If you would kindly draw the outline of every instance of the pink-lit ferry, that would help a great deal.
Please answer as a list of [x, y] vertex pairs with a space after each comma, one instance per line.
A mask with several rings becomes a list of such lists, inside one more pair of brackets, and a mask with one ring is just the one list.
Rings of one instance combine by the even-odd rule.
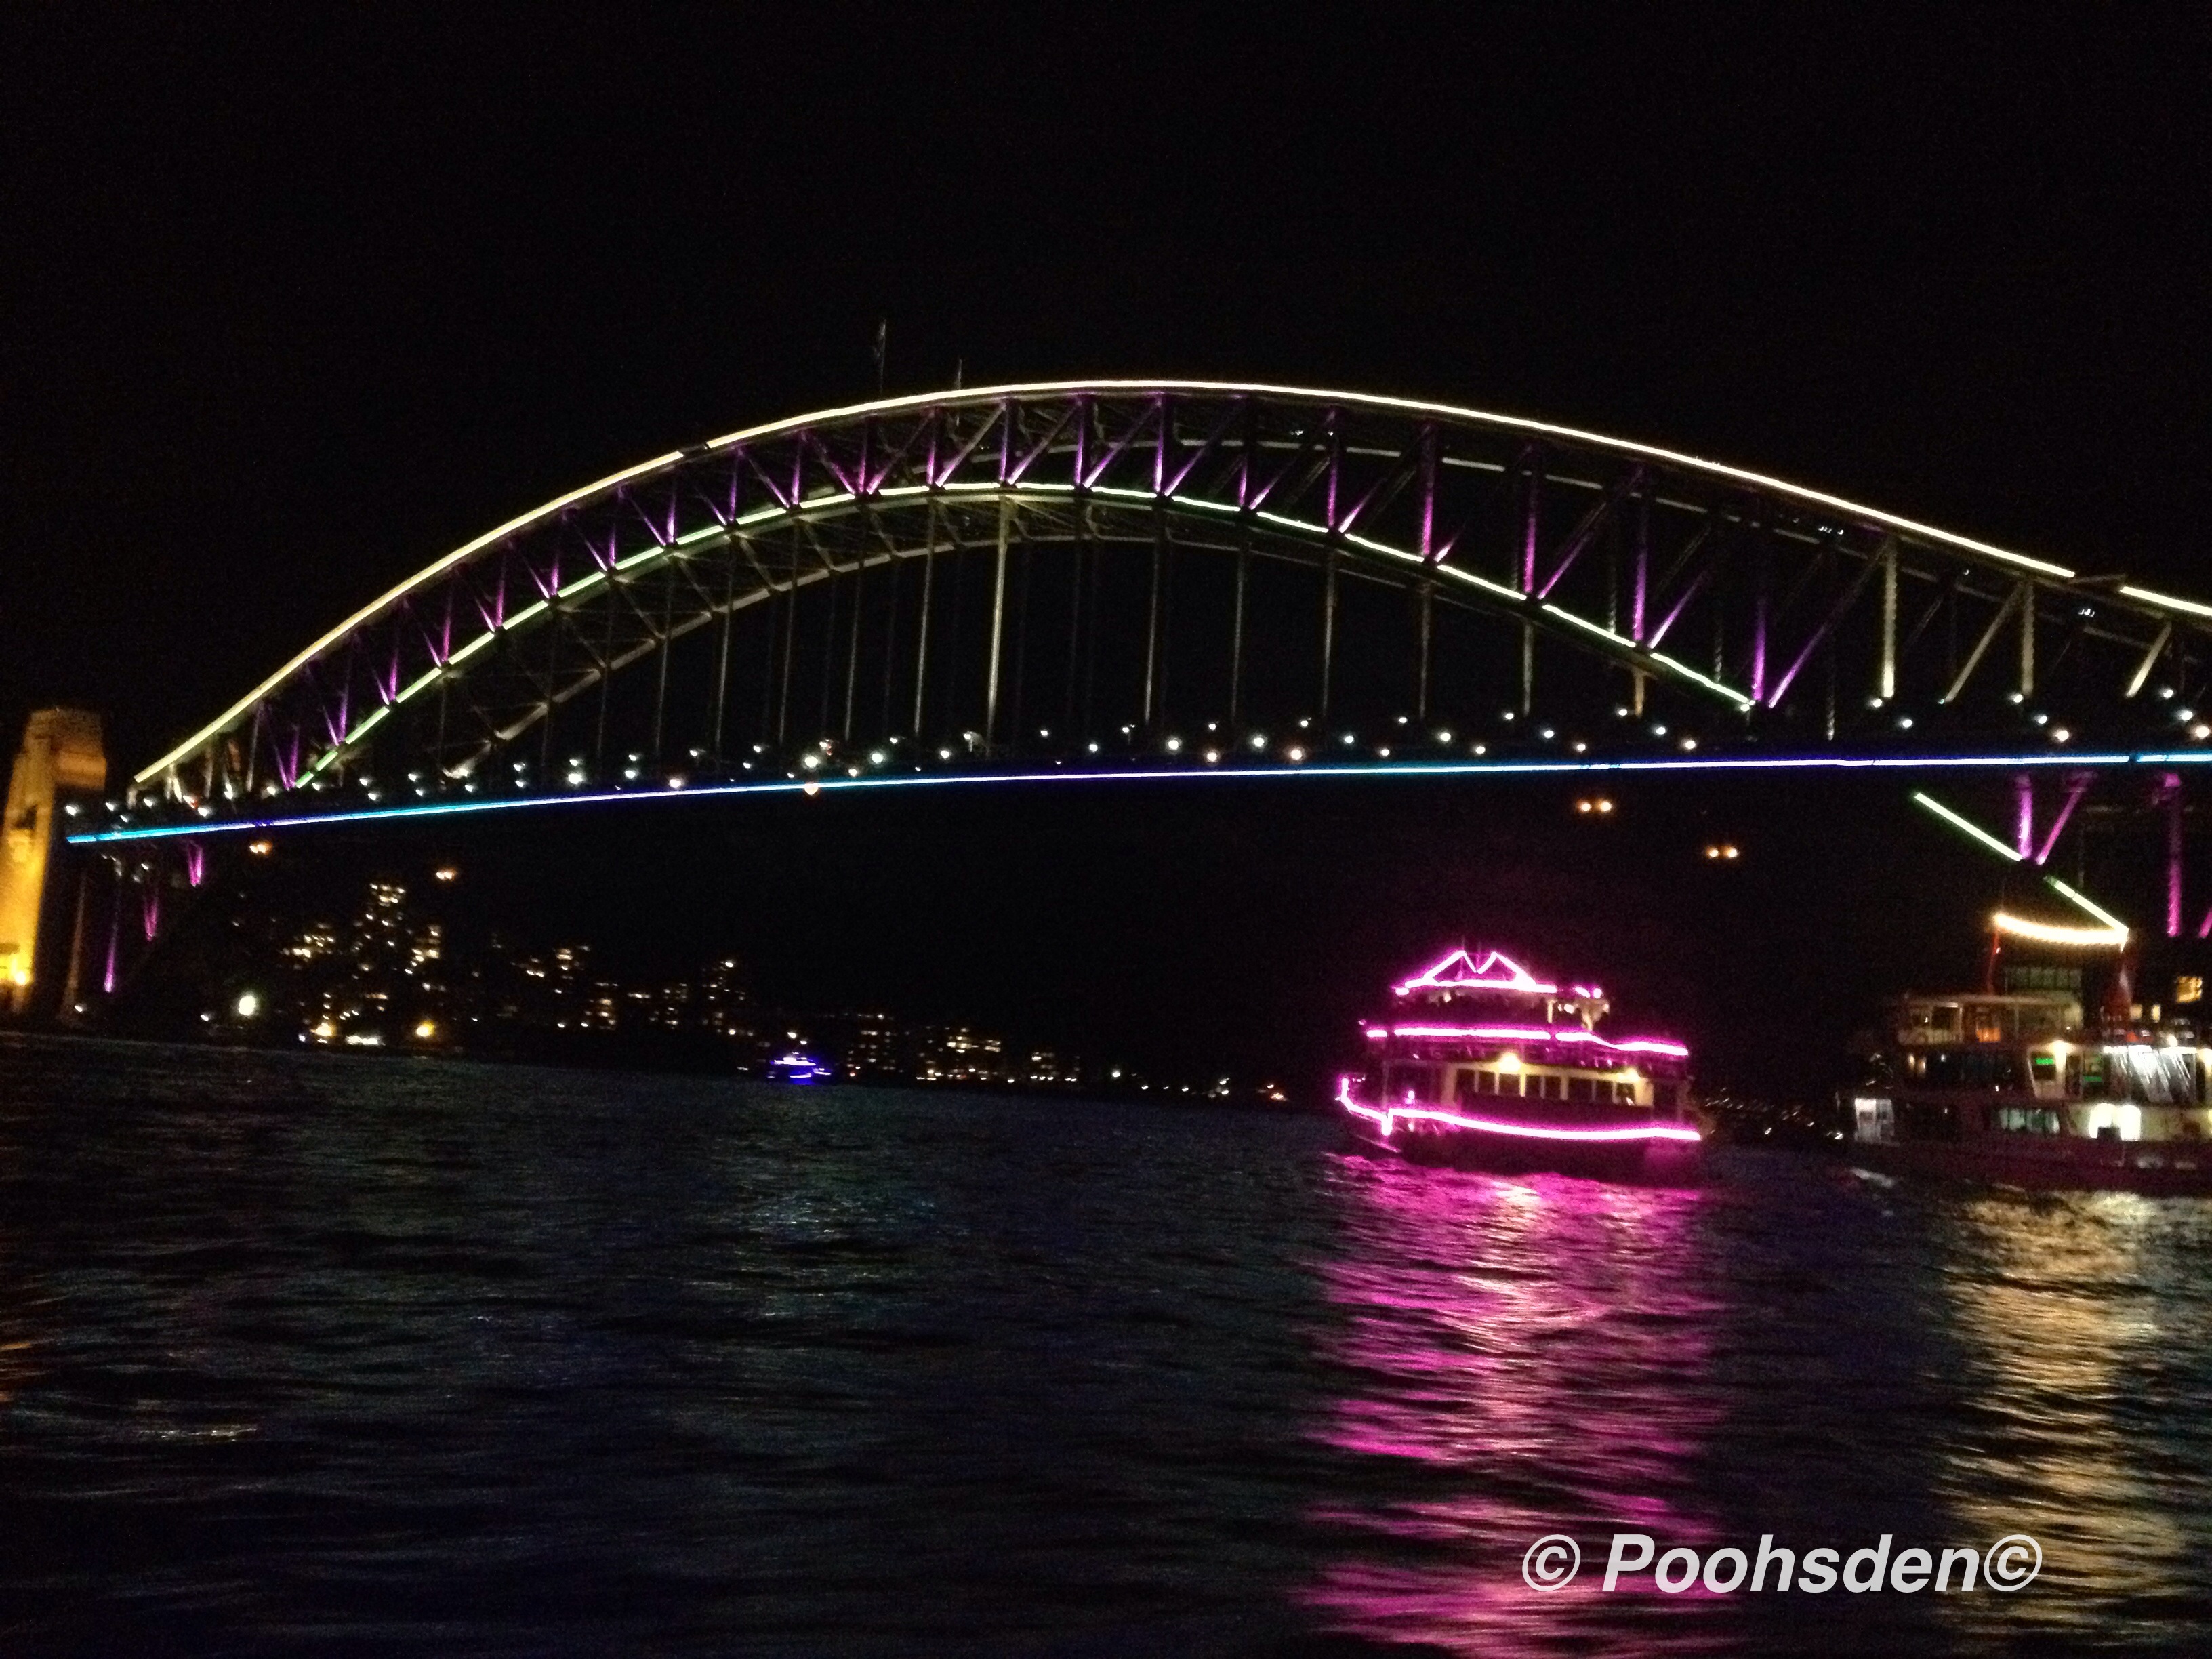
[[1701, 1150], [1701, 1132], [1692, 1119], [1687, 1048], [1662, 1037], [1613, 1038], [1598, 1032], [1609, 1005], [1598, 987], [1549, 983], [1495, 949], [1475, 957], [1462, 947], [1393, 988], [1390, 1012], [1364, 1024], [1365, 1069], [1340, 1079], [1337, 1097], [1353, 1134], [1365, 1145], [1416, 1161], [1513, 1173], [1549, 1171], [1611, 1179], [1674, 1181], [1693, 1176]]

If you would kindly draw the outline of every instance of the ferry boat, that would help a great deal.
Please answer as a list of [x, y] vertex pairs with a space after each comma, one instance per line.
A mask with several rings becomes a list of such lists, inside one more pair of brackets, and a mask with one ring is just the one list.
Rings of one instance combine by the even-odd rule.
[[1863, 1086], [1845, 1091], [1854, 1160], [1875, 1170], [1963, 1177], [2033, 1188], [2118, 1189], [2152, 1194], [2212, 1193], [2212, 1030], [2128, 1002], [2123, 978], [2120, 997], [2094, 1022], [2085, 1021], [2079, 993], [2060, 990], [1908, 994], [1892, 1002], [1866, 1060]]
[[769, 1080], [809, 1086], [833, 1077], [833, 1068], [826, 1062], [803, 1048], [797, 1048], [771, 1060], [767, 1066], [766, 1073]]
[[1496, 949], [1475, 956], [1461, 947], [1392, 988], [1389, 1013], [1364, 1024], [1366, 1066], [1339, 1079], [1337, 1099], [1351, 1133], [1364, 1146], [1416, 1161], [1513, 1173], [1547, 1171], [1621, 1180], [1683, 1180], [1696, 1173], [1703, 1136], [1692, 1117], [1686, 1046], [1665, 1037], [1614, 1038], [1599, 1032], [1609, 1005], [1599, 987], [1547, 982]]

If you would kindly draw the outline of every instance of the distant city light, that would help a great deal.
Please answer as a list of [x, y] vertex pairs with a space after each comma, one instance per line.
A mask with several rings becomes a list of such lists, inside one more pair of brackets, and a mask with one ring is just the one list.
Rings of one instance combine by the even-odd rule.
[[234, 1007], [236, 1014], [241, 1018], [251, 1019], [257, 1015], [260, 1008], [260, 1000], [257, 994], [250, 990], [241, 993], [236, 999]]
[[413, 1035], [417, 1040], [429, 1041], [436, 1036], [436, 1027], [434, 1022], [428, 1018], [423, 1018], [415, 1026]]
[[442, 883], [451, 883], [456, 881], [459, 874], [459, 869], [454, 866], [447, 865], [440, 866], [434, 872], [434, 879]]
[[1705, 849], [1705, 855], [1708, 860], [1735, 860], [1740, 856], [1739, 848], [1732, 842], [1708, 843]]
[[268, 856], [273, 850], [273, 842], [264, 838], [250, 842], [246, 850], [251, 854], [256, 856]]

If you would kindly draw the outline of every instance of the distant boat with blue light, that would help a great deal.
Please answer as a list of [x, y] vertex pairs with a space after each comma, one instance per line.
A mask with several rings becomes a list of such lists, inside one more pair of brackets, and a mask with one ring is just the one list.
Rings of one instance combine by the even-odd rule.
[[827, 1062], [801, 1048], [789, 1051], [770, 1060], [766, 1069], [766, 1074], [769, 1080], [795, 1085], [807, 1085], [829, 1080], [834, 1074], [834, 1068]]
[[1703, 1135], [1692, 1119], [1688, 1048], [1661, 1036], [1615, 1038], [1599, 1031], [1610, 1006], [1600, 987], [1547, 981], [1497, 949], [1474, 954], [1462, 946], [1393, 988], [1388, 1013], [1364, 1023], [1364, 1067], [1340, 1078], [1336, 1098], [1352, 1134], [1363, 1146], [1418, 1162], [1511, 1173], [1553, 1172], [1619, 1180], [1684, 1180], [1697, 1173]]

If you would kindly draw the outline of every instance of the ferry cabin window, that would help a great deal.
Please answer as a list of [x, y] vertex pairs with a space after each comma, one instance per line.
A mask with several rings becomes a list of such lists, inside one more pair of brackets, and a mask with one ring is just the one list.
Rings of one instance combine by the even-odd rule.
[[1656, 1109], [1664, 1111], [1673, 1111], [1678, 1103], [1676, 1085], [1670, 1082], [1657, 1082], [1653, 1085], [1653, 1104]]
[[1503, 1097], [1518, 1097], [1521, 1093], [1522, 1076], [1514, 1073], [1500, 1073], [1495, 1080], [1497, 1092]]
[[1911, 1003], [1906, 1006], [1904, 1025], [1908, 1031], [1929, 1036], [1953, 1034], [1959, 1029], [1960, 1005], [1945, 1003]]
[[2061, 1115], [2057, 1109], [2047, 1108], [1999, 1107], [1995, 1113], [1996, 1127], [2005, 1132], [2056, 1135], [2062, 1132]]
[[1389, 1068], [1385, 1075], [1385, 1095], [1392, 1103], [1401, 1103], [1409, 1099], [1418, 1103], [1436, 1103], [1438, 1099], [1438, 1068], [1432, 1066], [1399, 1064]]
[[1966, 1049], [1934, 1048], [1916, 1058], [1923, 1063], [1907, 1069], [1935, 1087], [1984, 1089], [2017, 1088], [2025, 1083], [2018, 1052], [2007, 1049]]
[[1587, 1103], [1594, 1099], [1592, 1079], [1583, 1077], [1577, 1077], [1568, 1079], [1568, 1098], [1574, 1101]]
[[2047, 1084], [2056, 1081], [2059, 1074], [2058, 1056], [2047, 1053], [2036, 1053], [2030, 1055], [2031, 1079], [2037, 1084]]

